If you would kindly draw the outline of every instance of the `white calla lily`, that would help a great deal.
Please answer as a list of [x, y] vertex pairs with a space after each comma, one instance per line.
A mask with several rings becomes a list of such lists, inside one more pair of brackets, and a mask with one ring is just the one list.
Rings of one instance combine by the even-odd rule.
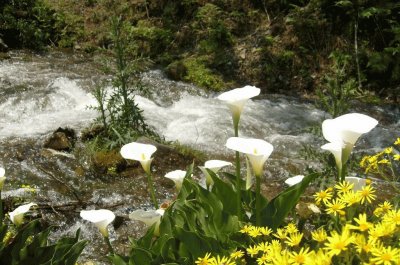
[[182, 170], [176, 170], [174, 171], [168, 172], [165, 176], [165, 177], [170, 179], [175, 182], [175, 185], [178, 192], [179, 192], [182, 186], [182, 185], [184, 178], [185, 177], [187, 172]]
[[379, 122], [375, 119], [366, 115], [358, 113], [350, 113], [338, 117], [334, 119], [329, 119], [325, 120], [322, 124], [322, 130], [324, 138], [328, 141], [332, 143], [342, 143], [343, 146], [342, 151], [342, 156], [341, 160], [344, 165], [346, 163], [355, 144], [358, 139], [362, 134], [367, 133], [373, 129]]
[[0, 168], [0, 192], [3, 188], [3, 186], [6, 179], [5, 174], [5, 169], [1, 167]]
[[22, 205], [16, 208], [14, 211], [10, 212], [9, 213], [9, 217], [12, 222], [17, 226], [21, 225], [23, 222], [24, 214], [29, 211], [32, 206], [37, 206], [37, 204], [35, 203], [27, 203], [29, 204]]
[[164, 214], [165, 210], [164, 209], [152, 210], [145, 211], [145, 210], [140, 209], [134, 211], [129, 214], [129, 219], [134, 220], [140, 221], [146, 224], [149, 227], [156, 223], [155, 231], [154, 229], [154, 233], [157, 237], [159, 234], [159, 225], [161, 218]]
[[367, 180], [363, 178], [355, 177], [345, 177], [345, 181], [350, 182], [348, 183], [353, 184], [353, 191], [357, 192], [358, 191], [362, 190], [365, 185], [366, 187], [366, 182]]
[[204, 166], [199, 166], [199, 167], [205, 176], [206, 178], [206, 184], [208, 188], [211, 185], [213, 185], [213, 181], [210, 175], [207, 170], [208, 169], [216, 173], [222, 168], [226, 166], [230, 166], [233, 164], [231, 163], [226, 161], [220, 160], [209, 160], [205, 162]]
[[321, 149], [329, 151], [334, 155], [335, 161], [338, 168], [340, 171], [342, 168], [342, 153], [343, 145], [342, 143], [334, 142], [332, 143], [328, 143], [322, 146], [321, 145]]
[[260, 94], [260, 89], [256, 87], [247, 85], [247, 86], [241, 88], [237, 88], [223, 93], [217, 97], [220, 100], [226, 102], [231, 111], [233, 120], [235, 125], [239, 124], [240, 116], [244, 106], [248, 99], [252, 98]]
[[115, 218], [115, 214], [111, 211], [106, 209], [101, 209], [97, 210], [82, 210], [80, 213], [81, 218], [82, 218], [95, 224], [95, 225], [100, 231], [100, 232], [103, 236], [104, 237], [108, 238], [109, 235], [107, 227]]
[[263, 168], [264, 164], [271, 154], [273, 150], [273, 146], [269, 143], [263, 140], [259, 139], [249, 139], [237, 137], [232, 137], [227, 140], [226, 145], [227, 148], [246, 154], [249, 160], [251, 165], [252, 165], [253, 171], [256, 177], [261, 177], [263, 172]]
[[133, 142], [123, 146], [120, 151], [122, 157], [126, 159], [135, 160], [140, 162], [144, 170], [147, 174], [150, 174], [150, 168], [152, 160], [153, 160], [152, 155], [157, 149], [154, 145]]
[[303, 180], [304, 176], [305, 175], [297, 175], [293, 177], [291, 177], [285, 180], [285, 183], [290, 186], [293, 186], [299, 183]]

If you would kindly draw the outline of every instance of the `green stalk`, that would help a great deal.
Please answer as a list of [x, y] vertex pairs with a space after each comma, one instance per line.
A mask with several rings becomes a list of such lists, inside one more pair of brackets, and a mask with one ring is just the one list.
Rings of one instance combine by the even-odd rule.
[[109, 239], [109, 237], [104, 237], [105, 241], [107, 244], [108, 245], [110, 254], [114, 254], [115, 253], [113, 248]]
[[152, 200], [155, 207], [157, 209], [159, 208], [158, 205], [155, 195], [155, 191], [153, 183], [153, 179], [151, 173], [147, 173], [148, 185], [149, 191], [151, 195]]
[[1, 196], [1, 189], [0, 192], [0, 225], [2, 225], [3, 221], [3, 206]]
[[261, 200], [261, 181], [261, 177], [257, 176], [256, 177], [256, 226], [260, 226], [261, 222], [261, 216], [260, 212], [261, 204], [260, 206]]
[[[240, 179], [241, 181], [240, 172], [240, 155], [238, 151], [236, 151], [236, 190], [237, 198], [236, 196], [237, 204], [237, 212], [238, 220], [241, 221], [242, 219], [241, 212], [241, 186]], [[236, 120], [234, 119], [233, 118], [235, 138], [236, 137], [238, 137], [238, 127], [239, 119]]]

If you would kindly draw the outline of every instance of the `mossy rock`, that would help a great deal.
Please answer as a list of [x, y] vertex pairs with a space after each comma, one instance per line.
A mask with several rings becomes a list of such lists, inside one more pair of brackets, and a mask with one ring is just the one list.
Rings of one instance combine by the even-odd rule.
[[104, 174], [110, 173], [108, 174], [117, 173], [118, 173], [122, 171], [126, 168], [127, 164], [126, 160], [121, 156], [118, 150], [113, 150], [111, 151], [100, 151], [96, 152], [93, 156], [92, 162], [92, 166], [93, 170], [97, 173]]
[[191, 82], [201, 87], [211, 90], [215, 91], [219, 91], [223, 90], [226, 86], [224, 81], [222, 77], [209, 68], [204, 61], [200, 58], [187, 58], [183, 60], [183, 64], [187, 69], [187, 73], [184, 78], [185, 81]]
[[183, 62], [181, 61], [174, 61], [166, 67], [166, 72], [167, 76], [173, 80], [178, 81], [183, 80], [184, 78], [187, 74], [187, 68]]

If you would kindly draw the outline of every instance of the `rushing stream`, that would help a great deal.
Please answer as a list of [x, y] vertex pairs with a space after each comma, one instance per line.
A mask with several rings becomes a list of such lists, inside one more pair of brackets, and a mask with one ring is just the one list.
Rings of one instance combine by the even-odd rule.
[[[44, 55], [35, 55], [24, 52], [11, 52], [11, 59], [0, 61], [0, 165], [6, 169], [8, 179], [3, 194], [4, 198], [18, 196], [36, 200], [53, 207], [41, 216], [50, 223], [56, 222], [59, 226], [56, 234], [60, 235], [73, 232], [81, 226], [84, 237], [91, 240], [93, 244], [86, 248], [84, 258], [96, 258], [90, 255], [96, 252], [92, 249], [95, 242], [101, 242], [100, 236], [94, 227], [78, 219], [79, 209], [74, 208], [80, 200], [87, 202], [88, 207], [107, 207], [113, 210], [117, 215], [126, 216], [132, 209], [150, 206], [143, 176], [139, 180], [126, 178], [100, 179], [94, 178], [88, 169], [88, 162], [83, 159], [80, 152], [84, 150], [78, 146], [76, 151], [70, 154], [57, 152], [43, 148], [43, 142], [57, 127], [70, 127], [78, 132], [93, 121], [97, 114], [87, 106], [97, 104], [90, 92], [100, 74], [95, 63], [81, 55], [56, 52]], [[232, 122], [228, 108], [216, 99], [217, 94], [209, 93], [189, 84], [168, 80], [161, 71], [153, 70], [143, 74], [143, 80], [151, 92], [150, 100], [136, 95], [136, 101], [142, 109], [148, 124], [168, 141], [176, 141], [206, 152], [211, 160], [215, 157], [233, 160], [233, 153], [224, 147], [227, 138], [233, 135]], [[273, 144], [275, 149], [268, 163], [267, 179], [282, 180], [290, 176], [302, 173], [313, 162], [303, 160], [300, 152], [306, 144], [317, 148], [325, 141], [311, 132], [313, 128], [319, 127], [321, 123], [328, 115], [309, 102], [297, 98], [278, 95], [265, 95], [249, 101], [245, 107], [240, 124], [240, 135], [246, 137], [263, 138]], [[361, 139], [356, 147], [355, 152], [371, 152], [390, 145], [399, 134], [400, 120], [400, 111], [398, 107], [385, 107], [356, 105], [352, 110], [370, 115], [380, 121], [379, 126]], [[122, 220], [121, 224], [112, 233], [112, 239], [123, 243], [127, 242], [126, 234], [133, 236], [141, 233], [144, 227], [133, 221]], [[171, 197], [172, 188], [163, 188], [159, 185], [160, 192], [166, 198]], [[71, 210], [77, 211], [66, 219], [62, 212]], [[23, 184], [35, 188], [35, 192], [20, 188]], [[99, 248], [106, 248], [100, 243]]]

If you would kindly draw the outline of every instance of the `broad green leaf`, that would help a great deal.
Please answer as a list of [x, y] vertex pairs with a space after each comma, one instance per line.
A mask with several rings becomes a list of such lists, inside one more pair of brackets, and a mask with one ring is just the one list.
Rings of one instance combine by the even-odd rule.
[[274, 229], [278, 228], [284, 220], [290, 211], [294, 208], [298, 201], [300, 197], [308, 186], [310, 182], [314, 180], [319, 174], [317, 173], [313, 173], [303, 178], [301, 182], [295, 185], [288, 188], [279, 194], [269, 202], [267, 206], [262, 210], [262, 224], [271, 228]]

